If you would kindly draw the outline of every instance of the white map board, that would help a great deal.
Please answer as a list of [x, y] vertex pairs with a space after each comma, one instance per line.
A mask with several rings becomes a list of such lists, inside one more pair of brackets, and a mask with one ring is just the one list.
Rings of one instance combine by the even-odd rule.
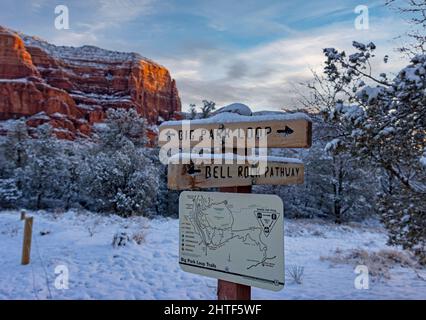
[[278, 196], [270, 195], [186, 191], [181, 193], [179, 201], [180, 238], [179, 253], [179, 264], [184, 271], [233, 282], [275, 291], [281, 290], [284, 285], [284, 250], [283, 205], [282, 201]]

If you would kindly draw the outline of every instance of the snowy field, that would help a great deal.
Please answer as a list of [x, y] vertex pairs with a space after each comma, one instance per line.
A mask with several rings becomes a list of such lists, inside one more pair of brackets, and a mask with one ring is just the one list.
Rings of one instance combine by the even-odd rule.
[[[0, 212], [0, 299], [212, 299], [216, 299], [216, 280], [186, 273], [180, 270], [178, 263], [178, 220], [164, 219], [149, 220], [139, 217], [125, 219], [114, 216], [103, 216], [72, 212], [62, 214], [32, 212], [34, 223], [32, 254], [32, 263], [27, 266], [20, 265], [23, 225], [19, 218], [19, 211]], [[298, 284], [288, 275], [284, 290], [277, 293], [254, 288], [252, 295], [254, 299], [426, 299], [425, 270], [414, 266], [403, 266], [398, 262], [389, 265], [389, 272], [386, 277], [371, 277], [369, 290], [359, 290], [354, 287], [355, 263], [339, 263], [323, 257], [333, 257], [337, 249], [343, 255], [353, 249], [362, 249], [369, 253], [395, 249], [386, 246], [386, 236], [381, 226], [376, 222], [338, 226], [319, 221], [285, 220], [285, 262], [288, 269], [292, 266], [304, 266], [302, 283]], [[122, 230], [145, 240], [142, 244], [130, 243], [126, 247], [113, 248], [111, 244], [114, 234]], [[69, 290], [57, 290], [54, 284], [57, 276], [54, 271], [59, 264], [69, 268]], [[407, 254], [399, 250], [394, 252], [397, 257], [400, 253], [404, 258]]]

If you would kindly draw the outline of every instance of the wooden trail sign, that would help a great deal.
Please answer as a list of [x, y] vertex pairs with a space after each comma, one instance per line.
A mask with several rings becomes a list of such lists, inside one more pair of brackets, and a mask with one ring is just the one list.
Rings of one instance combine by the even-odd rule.
[[[189, 190], [219, 187], [221, 192], [228, 195], [218, 193], [215, 197], [226, 197], [225, 201], [205, 201], [204, 196], [208, 193], [182, 193], [180, 199], [180, 264], [185, 271], [218, 277], [218, 300], [239, 299], [250, 300], [251, 291], [250, 284], [273, 290], [280, 290], [284, 284], [284, 276], [266, 269], [257, 274], [249, 274], [248, 270], [259, 266], [273, 268], [272, 264], [265, 260], [258, 264], [256, 258], [249, 258], [255, 265], [240, 269], [241, 264], [233, 264], [233, 259], [241, 253], [240, 247], [229, 242], [240, 239], [245, 239], [245, 235], [238, 235], [239, 232], [254, 232], [259, 229], [268, 239], [274, 224], [283, 217], [282, 202], [279, 208], [260, 208], [254, 216], [245, 215], [243, 219], [232, 219], [233, 211], [240, 212], [237, 207], [251, 202], [250, 210], [257, 206], [272, 205], [271, 199], [260, 199], [258, 195], [239, 200], [229, 206], [230, 192], [235, 192], [235, 198], [242, 197], [241, 193], [251, 193], [252, 185], [260, 184], [281, 185], [302, 184], [304, 180], [304, 166], [301, 160], [272, 157], [244, 157], [251, 148], [265, 149], [270, 148], [309, 148], [312, 144], [312, 121], [304, 114], [275, 114], [247, 116], [231, 113], [221, 113], [210, 118], [190, 121], [174, 121], [164, 122], [160, 127], [159, 144], [169, 156], [168, 175], [168, 188], [176, 190]], [[274, 258], [279, 270], [284, 271], [283, 246], [277, 248]], [[242, 221], [247, 223], [248, 217], [257, 218], [257, 223], [245, 228], [229, 222]], [[219, 255], [215, 255], [216, 251], [229, 244], [228, 260]], [[271, 243], [279, 246], [283, 245], [282, 224], [274, 231], [281, 230], [275, 236], [282, 236]], [[201, 202], [189, 203], [188, 200], [201, 198]], [[193, 240], [197, 232], [203, 241]], [[197, 148], [203, 148], [203, 155], [199, 156]], [[248, 255], [244, 253], [240, 258], [244, 261]], [[214, 210], [208, 214], [200, 211], [204, 210]], [[192, 219], [197, 216], [201, 219], [198, 222]], [[217, 154], [205, 155], [205, 151]], [[214, 207], [222, 204], [227, 208]], [[234, 154], [226, 154], [230, 149]], [[194, 152], [195, 158], [189, 152]], [[188, 198], [183, 203], [182, 198]], [[194, 228], [201, 227], [198, 231]], [[204, 242], [204, 247], [199, 246]]]
[[236, 148], [243, 149], [247, 147], [247, 141], [250, 139], [257, 140], [265, 134], [267, 139], [267, 145], [262, 147], [269, 148], [309, 148], [312, 143], [312, 123], [308, 117], [303, 114], [256, 116], [243, 116], [232, 114], [227, 114], [230, 118], [223, 118], [223, 113], [212, 118], [187, 121], [171, 121], [163, 123], [160, 127], [159, 142], [159, 146], [167, 146], [175, 148], [183, 148], [186, 146], [194, 147], [213, 148], [219, 146], [228, 139]]
[[264, 168], [261, 160], [256, 168], [248, 159], [242, 163], [235, 162], [231, 164], [215, 164], [213, 160], [207, 164], [202, 163], [198, 164], [193, 162], [188, 164], [169, 164], [168, 169], [168, 185], [169, 189], [178, 190], [187, 190], [203, 188], [226, 187], [260, 185], [280, 185], [303, 184], [304, 180], [304, 166], [301, 161], [293, 159], [277, 158], [271, 157], [263, 162]]

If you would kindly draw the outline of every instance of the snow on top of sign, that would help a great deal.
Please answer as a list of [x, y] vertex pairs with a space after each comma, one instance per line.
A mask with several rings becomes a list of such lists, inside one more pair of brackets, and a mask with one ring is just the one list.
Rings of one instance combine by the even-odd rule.
[[[254, 116], [245, 116], [234, 113], [228, 112], [223, 112], [215, 115], [209, 118], [204, 119], [188, 120], [183, 120], [188, 122], [193, 125], [198, 125], [220, 123], [228, 123], [251, 122], [281, 121], [296, 120], [306, 120], [311, 122], [310, 117], [303, 113], [279, 113], [269, 114]], [[161, 124], [160, 127], [165, 126], [171, 126], [182, 125], [182, 121], [166, 121]]]
[[233, 113], [246, 116], [251, 116], [252, 114], [252, 112], [250, 108], [246, 105], [241, 103], [234, 103], [229, 105], [228, 105], [221, 108], [217, 110], [214, 114], [215, 115], [222, 113], [228, 112], [229, 113]]
[[169, 158], [169, 163], [179, 163], [179, 160], [188, 160], [208, 162], [208, 161], [221, 159], [222, 160], [232, 160], [254, 162], [260, 161], [262, 162], [285, 163], [303, 164], [303, 161], [299, 159], [282, 157], [276, 156], [261, 156], [263, 155], [255, 156], [243, 156], [232, 153], [216, 154], [207, 154], [185, 153], [179, 153], [174, 155]]

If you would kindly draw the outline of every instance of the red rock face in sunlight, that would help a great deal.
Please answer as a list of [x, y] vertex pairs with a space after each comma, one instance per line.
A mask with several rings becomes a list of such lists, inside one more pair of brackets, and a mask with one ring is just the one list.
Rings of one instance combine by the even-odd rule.
[[[53, 126], [58, 137], [71, 140], [80, 135], [90, 135], [93, 124], [104, 120], [106, 109], [111, 108], [134, 108], [153, 125], [172, 118], [182, 109], [175, 81], [171, 77], [167, 69], [135, 53], [124, 53], [105, 50], [91, 46], [77, 48], [69, 47], [58, 47], [36, 38], [17, 34], [0, 26], [0, 120], [23, 117], [28, 117], [27, 123], [32, 127], [48, 122]], [[150, 133], [151, 140], [155, 140], [155, 134]]]
[[12, 33], [0, 26], [0, 79], [11, 79], [22, 78], [30, 76], [39, 76], [37, 70], [33, 65], [31, 56], [26, 49], [21, 38], [15, 34]]

